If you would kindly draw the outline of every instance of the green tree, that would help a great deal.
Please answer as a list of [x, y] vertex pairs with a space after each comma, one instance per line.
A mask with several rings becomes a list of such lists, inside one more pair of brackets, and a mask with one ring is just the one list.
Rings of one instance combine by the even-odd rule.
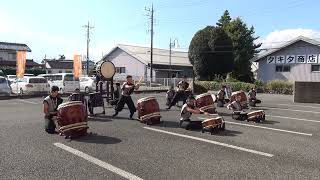
[[218, 21], [218, 23], [216, 23], [218, 27], [224, 27], [230, 23], [231, 19], [230, 15], [228, 10], [225, 10], [224, 13]]
[[189, 49], [189, 59], [191, 64], [193, 65], [196, 76], [201, 80], [211, 80], [218, 76], [226, 76], [227, 73], [232, 71], [234, 58], [233, 60], [232, 41], [222, 27], [218, 27], [208, 26], [207, 27], [197, 32], [194, 36], [190, 44]]
[[259, 37], [254, 37], [254, 27], [248, 28], [246, 24], [239, 18], [237, 18], [233, 20], [227, 25], [223, 26], [228, 35], [231, 39], [233, 43], [234, 51], [234, 68], [230, 76], [240, 81], [248, 82], [252, 82], [254, 81], [253, 72], [251, 71], [251, 67], [252, 63], [250, 61], [251, 57], [252, 59], [256, 53], [258, 53], [257, 49], [262, 45], [260, 44], [255, 44], [254, 41]]

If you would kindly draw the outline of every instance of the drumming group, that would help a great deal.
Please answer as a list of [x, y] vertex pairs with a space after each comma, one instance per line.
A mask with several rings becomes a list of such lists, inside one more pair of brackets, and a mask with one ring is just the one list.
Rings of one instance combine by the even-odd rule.
[[[185, 127], [187, 130], [200, 127], [204, 133], [206, 130], [212, 134], [217, 131], [225, 129], [225, 123], [223, 117], [218, 115], [214, 103], [216, 102], [218, 107], [223, 107], [227, 103], [227, 108], [232, 111], [232, 118], [238, 120], [245, 120], [249, 121], [260, 122], [266, 118], [263, 110], [248, 112], [244, 111], [248, 107], [247, 96], [243, 91], [239, 91], [231, 93], [231, 88], [224, 85], [218, 93], [217, 96], [209, 93], [205, 93], [194, 97], [185, 76], [177, 85], [176, 92], [172, 86], [167, 93], [167, 111], [181, 101], [183, 102], [180, 113], [179, 127]], [[75, 89], [74, 93], [70, 95], [67, 102], [63, 103], [63, 99], [59, 96], [59, 87], [52, 85], [50, 95], [45, 98], [43, 102], [43, 111], [45, 115], [45, 131], [50, 134], [59, 133], [67, 138], [78, 137], [86, 135], [88, 127], [87, 121], [88, 115], [88, 109], [93, 116], [93, 107], [103, 106], [103, 114], [105, 114], [104, 101], [102, 95], [102, 91], [89, 94], [89, 100], [85, 99], [85, 94], [81, 94], [79, 89]], [[119, 83], [116, 83], [117, 89], [115, 92], [113, 88], [113, 79], [111, 82], [111, 91], [114, 95], [111, 102], [106, 101], [115, 106], [115, 111], [112, 117], [116, 117], [123, 108], [126, 103], [130, 112], [129, 119], [133, 119], [134, 114], [138, 109], [138, 121], [149, 125], [161, 123], [160, 119], [161, 117], [159, 105], [155, 97], [147, 97], [139, 99], [136, 107], [130, 95], [135, 91], [139, 89], [142, 79], [141, 77], [138, 83], [134, 84], [132, 76], [128, 75], [121, 88]], [[107, 61], [99, 67], [100, 72], [96, 78], [103, 79], [113, 78], [115, 66], [110, 62]], [[254, 106], [261, 101], [256, 98], [256, 91], [253, 87], [249, 93], [249, 105]], [[192, 114], [204, 114], [209, 118], [202, 121], [196, 121], [191, 119]], [[99, 83], [102, 90], [102, 81], [98, 81], [97, 86]], [[102, 69], [106, 69], [105, 74], [104, 75]], [[111, 75], [106, 72], [112, 71]], [[108, 90], [106, 94], [110, 94]]]

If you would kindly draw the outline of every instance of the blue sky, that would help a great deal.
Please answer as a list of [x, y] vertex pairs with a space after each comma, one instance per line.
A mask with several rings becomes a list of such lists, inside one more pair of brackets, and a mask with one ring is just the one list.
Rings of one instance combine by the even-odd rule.
[[85, 30], [81, 27], [89, 21], [94, 26], [91, 36], [90, 53], [94, 60], [98, 60], [113, 47], [119, 43], [139, 45], [149, 45], [150, 36], [147, 32], [149, 21], [144, 9], [153, 3], [155, 11], [155, 26], [154, 47], [168, 48], [170, 37], [177, 38], [181, 49], [186, 51], [194, 34], [200, 29], [215, 24], [225, 10], [228, 9], [232, 18], [241, 17], [249, 26], [253, 25], [256, 31], [256, 35], [262, 37], [258, 40], [267, 44], [285, 41], [298, 35], [303, 35], [315, 38], [320, 38], [320, 28], [318, 10], [320, 5], [320, 1], [304, 0], [273, 0], [265, 1], [243, 0], [191, 0], [187, 1], [179, 0], [174, 1], [164, 0], [159, 1], [137, 0], [67, 0], [57, 0], [53, 1], [41, 0], [30, 0], [26, 1], [12, 0], [0, 0], [0, 41], [26, 43], [32, 50], [28, 57], [40, 61], [45, 55], [49, 58], [57, 58], [59, 54], [64, 54], [70, 59], [74, 53], [85, 54], [86, 44]]

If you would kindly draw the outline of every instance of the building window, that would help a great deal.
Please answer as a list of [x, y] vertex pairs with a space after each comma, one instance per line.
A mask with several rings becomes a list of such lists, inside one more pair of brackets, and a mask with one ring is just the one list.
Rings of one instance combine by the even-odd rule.
[[290, 72], [290, 66], [281, 65], [277, 65], [275, 71], [278, 72]]
[[311, 67], [311, 71], [314, 72], [320, 72], [320, 65], [312, 65]]
[[48, 70], [48, 74], [51, 74], [53, 72], [50, 70]]
[[8, 53], [9, 58], [8, 56], [9, 60], [16, 60], [16, 53]]
[[62, 70], [59, 70], [59, 73], [62, 73]]
[[126, 73], [126, 71], [125, 67], [116, 67], [116, 73], [123, 74], [121, 73]]

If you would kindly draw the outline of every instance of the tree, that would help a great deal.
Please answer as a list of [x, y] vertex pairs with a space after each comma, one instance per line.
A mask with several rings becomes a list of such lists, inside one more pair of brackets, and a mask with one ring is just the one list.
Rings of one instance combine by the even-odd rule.
[[254, 37], [254, 27], [248, 28], [246, 24], [239, 18], [236, 18], [223, 27], [231, 39], [233, 43], [234, 51], [234, 68], [231, 74], [231, 77], [236, 79], [240, 81], [249, 82], [253, 82], [254, 80], [253, 73], [251, 70], [251, 64], [250, 59], [253, 58], [256, 53], [258, 53], [257, 49], [262, 45], [260, 44], [255, 44], [254, 41], [259, 37]]
[[196, 76], [201, 80], [211, 80], [218, 75], [221, 76], [226, 76], [227, 73], [232, 71], [233, 65], [232, 41], [231, 40], [226, 33], [223, 28], [219, 27], [207, 26], [207, 27], [197, 32], [192, 39], [189, 48], [189, 59], [191, 64], [193, 65]]
[[228, 10], [225, 10], [224, 13], [218, 21], [218, 23], [216, 23], [218, 27], [224, 27], [230, 23], [231, 19], [230, 15]]

